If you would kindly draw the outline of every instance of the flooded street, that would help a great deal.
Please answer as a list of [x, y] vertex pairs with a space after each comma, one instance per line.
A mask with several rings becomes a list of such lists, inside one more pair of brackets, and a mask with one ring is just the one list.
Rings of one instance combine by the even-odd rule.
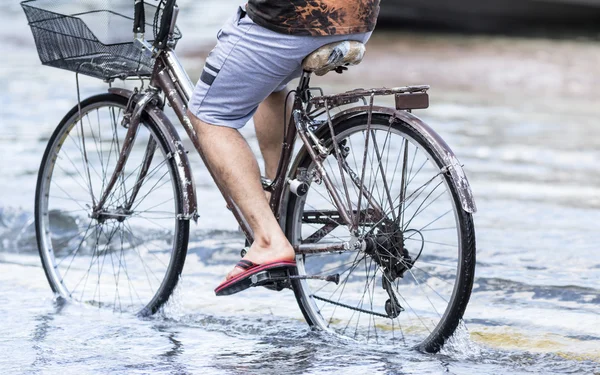
[[[33, 222], [34, 200], [38, 168], [49, 137], [60, 120], [77, 102], [74, 73], [41, 66], [24, 14], [17, 2], [0, 3], [0, 87], [0, 279], [0, 371], [4, 374], [102, 373], [177, 374], [315, 374], [336, 373], [359, 374], [600, 374], [600, 120], [600, 43], [585, 39], [554, 40], [381, 31], [372, 36], [364, 62], [340, 76], [333, 73], [312, 82], [330, 92], [355, 88], [431, 84], [431, 108], [414, 112], [442, 136], [458, 156], [470, 180], [479, 211], [474, 216], [477, 239], [477, 266], [475, 283], [463, 326], [440, 355], [428, 355], [384, 345], [365, 345], [309, 330], [290, 290], [276, 294], [262, 288], [226, 298], [215, 298], [213, 290], [238, 259], [245, 240], [191, 143], [186, 139], [198, 191], [200, 219], [191, 229], [189, 250], [181, 281], [174, 297], [158, 315], [143, 319], [106, 309], [54, 301], [38, 255]], [[193, 80], [197, 79], [218, 30], [237, 2], [181, 0], [182, 14], [179, 24], [184, 36], [177, 49]], [[107, 91], [104, 82], [82, 77], [81, 97]], [[242, 131], [258, 154], [252, 125]]]

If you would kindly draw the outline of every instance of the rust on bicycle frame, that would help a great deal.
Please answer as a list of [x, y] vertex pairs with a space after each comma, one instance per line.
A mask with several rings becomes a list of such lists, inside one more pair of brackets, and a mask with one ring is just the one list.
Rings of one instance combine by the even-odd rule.
[[[190, 219], [197, 220], [198, 218], [196, 193], [194, 181], [186, 151], [177, 132], [162, 110], [164, 105], [158, 96], [156, 102], [152, 101], [145, 107], [145, 112], [155, 123], [168, 142], [167, 146], [169, 150], [169, 157], [173, 158], [177, 169], [177, 176], [183, 189], [182, 194], [183, 201], [182, 212], [178, 219], [186, 220]], [[127, 99], [132, 103], [136, 103], [143, 99], [144, 95], [140, 94], [121, 88], [110, 88], [109, 92], [113, 94], [121, 96]], [[134, 187], [138, 187], [142, 185], [147, 173], [139, 173]], [[147, 153], [142, 163], [142, 169], [151, 162], [151, 154]], [[116, 174], [120, 173], [119, 169], [114, 171]], [[101, 206], [97, 206], [97, 211], [101, 210]]]

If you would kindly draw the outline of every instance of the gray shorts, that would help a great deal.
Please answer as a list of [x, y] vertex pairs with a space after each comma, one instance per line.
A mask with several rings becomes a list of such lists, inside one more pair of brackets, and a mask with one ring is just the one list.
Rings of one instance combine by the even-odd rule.
[[372, 33], [328, 36], [297, 36], [278, 33], [257, 25], [246, 14], [240, 6], [235, 16], [226, 23], [217, 35], [218, 42], [207, 58], [201, 77], [189, 102], [189, 110], [201, 120], [208, 124], [239, 128], [243, 127], [253, 116], [260, 103], [272, 93], [284, 90], [289, 82], [302, 74], [302, 61], [309, 54], [323, 45], [337, 41], [354, 40], [366, 43]]

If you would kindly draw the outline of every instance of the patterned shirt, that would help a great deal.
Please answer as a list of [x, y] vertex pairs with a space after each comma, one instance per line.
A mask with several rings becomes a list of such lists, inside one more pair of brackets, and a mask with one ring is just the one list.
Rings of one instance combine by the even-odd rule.
[[379, 10], [380, 0], [249, 0], [246, 9], [249, 16], [255, 23], [274, 31], [287, 34], [320, 36], [329, 35], [340, 35], [373, 31], [375, 27]]

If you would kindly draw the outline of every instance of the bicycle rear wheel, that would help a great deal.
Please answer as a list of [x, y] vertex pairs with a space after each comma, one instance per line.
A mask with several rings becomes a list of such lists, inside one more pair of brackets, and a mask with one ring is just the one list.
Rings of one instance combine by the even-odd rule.
[[[78, 105], [72, 109], [59, 124], [49, 142], [39, 170], [35, 202], [36, 235], [41, 259], [48, 280], [53, 291], [63, 298], [100, 307], [107, 307], [120, 312], [128, 311], [145, 315], [155, 313], [168, 299], [177, 283], [185, 261], [189, 231], [189, 221], [178, 219], [183, 207], [182, 192], [174, 159], [170, 155], [167, 142], [156, 123], [145, 113], [142, 117], [142, 122], [125, 168], [108, 198], [101, 215], [93, 214], [94, 208], [105, 188], [115, 168], [127, 129], [121, 125], [128, 99], [112, 94], [103, 94], [84, 100], [81, 104], [81, 117]], [[140, 189], [130, 209], [125, 210], [136, 184]], [[143, 169], [148, 172], [143, 180], [137, 179]], [[143, 160], [152, 161], [144, 167]]]
[[[323, 164], [343, 202], [351, 201], [353, 216], [358, 216], [358, 231], [353, 233], [343, 224], [330, 195], [315, 169], [315, 162], [304, 152], [291, 174], [295, 179], [299, 174], [310, 177], [310, 189], [304, 197], [289, 194], [286, 218], [286, 233], [293, 245], [354, 241], [361, 243], [360, 249], [346, 252], [299, 255], [297, 261], [299, 275], [340, 275], [339, 285], [319, 280], [293, 280], [293, 287], [301, 310], [310, 325], [359, 340], [418, 348], [430, 352], [437, 352], [453, 333], [463, 315], [471, 293], [475, 263], [475, 237], [472, 216], [461, 208], [457, 184], [445, 171], [443, 161], [429, 142], [407, 124], [392, 120], [389, 115], [373, 114], [371, 129], [367, 131], [367, 114], [348, 119], [337, 125], [335, 139], [341, 151], [344, 167], [339, 167], [329, 130], [320, 136], [330, 153]], [[362, 180], [369, 197], [358, 189]], [[349, 194], [344, 193], [344, 178]], [[377, 217], [378, 208], [384, 214]]]

